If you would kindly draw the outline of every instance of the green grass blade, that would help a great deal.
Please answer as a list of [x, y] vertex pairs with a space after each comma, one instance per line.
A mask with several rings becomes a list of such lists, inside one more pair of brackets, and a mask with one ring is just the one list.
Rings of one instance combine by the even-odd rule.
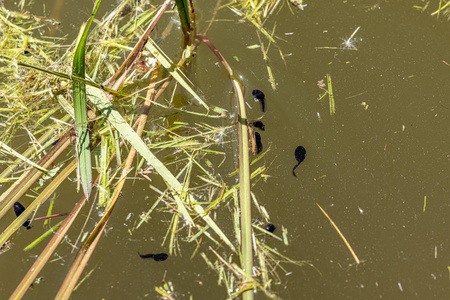
[[[77, 140], [77, 152], [78, 166], [80, 174], [82, 187], [86, 198], [89, 200], [92, 188], [92, 172], [89, 140], [89, 132], [87, 127], [88, 123], [86, 103], [86, 85], [77, 81], [73, 81], [73, 94]], [[74, 57], [72, 73], [75, 76], [85, 78], [85, 48], [88, 32], [101, 2], [101, 0], [97, 0], [92, 14], [87, 24], [79, 41]]]
[[27, 251], [28, 251], [32, 249], [37, 245], [42, 242], [45, 238], [53, 233], [61, 226], [64, 221], [61, 221], [48, 230], [34, 241], [22, 250]]

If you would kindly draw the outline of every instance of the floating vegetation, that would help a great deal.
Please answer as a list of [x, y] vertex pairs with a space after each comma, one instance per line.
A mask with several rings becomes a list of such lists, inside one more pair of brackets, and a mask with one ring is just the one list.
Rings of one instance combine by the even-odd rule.
[[330, 115], [334, 115], [336, 111], [334, 96], [332, 86], [331, 76], [328, 73], [327, 75], [328, 91], [329, 99]]
[[[29, 220], [68, 216], [55, 225], [46, 224], [41, 236], [25, 249], [30, 250], [40, 243], [48, 242], [10, 297], [22, 298], [72, 228], [83, 223], [86, 227], [74, 244], [78, 251], [72, 261], [56, 296], [59, 300], [69, 298], [74, 288], [86, 280], [80, 278], [106, 227], [124, 190], [124, 183], [137, 178], [151, 182], [150, 189], [156, 194], [151, 207], [137, 217], [131, 232], [145, 226], [156, 210], [170, 214], [170, 222], [163, 242], [169, 253], [138, 255], [161, 262], [180, 253], [180, 243], [186, 241], [199, 243], [192, 257], [199, 253], [210, 267], [218, 272], [220, 280], [226, 282], [231, 298], [241, 294], [250, 298], [255, 288], [272, 298], [277, 298], [270, 290], [271, 284], [281, 282], [277, 272], [281, 261], [302, 265], [298, 262], [284, 258], [255, 235], [252, 229], [251, 201], [255, 202], [265, 222], [269, 219], [264, 207], [259, 206], [256, 197], [251, 198], [251, 186], [268, 177], [266, 166], [250, 167], [259, 162], [268, 150], [250, 163], [248, 124], [229, 117], [230, 111], [246, 120], [244, 96], [238, 81], [220, 53], [204, 35], [195, 35], [193, 8], [186, 5], [189, 1], [177, 1], [184, 34], [182, 47], [176, 60], [164, 53], [164, 44], [153, 40], [163, 41], [166, 30], [158, 37], [153, 30], [171, 2], [167, 0], [159, 7], [133, 0], [127, 0], [120, 3], [97, 22], [90, 20], [95, 26], [81, 28], [78, 40], [72, 42], [44, 37], [34, 38], [38, 28], [45, 29], [58, 23], [27, 14], [0, 9], [1, 41], [0, 57], [2, 76], [0, 84], [0, 124], [3, 128], [0, 139], [4, 162], [0, 181], [9, 185], [0, 196], [0, 217], [8, 224], [0, 234], [0, 254], [14, 248], [11, 241], [22, 225], [29, 227]], [[195, 40], [205, 42], [228, 70], [235, 93], [236, 107], [221, 108], [212, 103], [186, 75], [192, 53], [198, 45]], [[263, 28], [264, 21], [275, 12], [280, 1], [263, 1], [255, 7], [239, 7], [270, 44], [275, 44], [274, 30], [270, 33]], [[240, 152], [239, 167], [239, 184], [227, 184], [218, 172], [226, 156], [227, 144], [234, 143], [232, 131], [238, 131]], [[77, 181], [80, 199], [67, 199], [73, 208], [69, 213], [53, 213], [61, 199], [53, 196], [70, 181]], [[229, 212], [231, 206], [235, 236], [226, 233], [211, 216]], [[90, 197], [98, 209], [98, 215], [85, 217], [81, 212]], [[169, 299], [173, 293], [173, 286], [167, 283], [155, 290]], [[31, 217], [51, 198], [52, 203], [45, 217]], [[253, 132], [255, 153], [262, 152], [261, 135]], [[33, 200], [23, 202], [22, 197], [33, 187]], [[186, 105], [174, 101], [175, 95], [181, 94]], [[220, 255], [211, 248], [205, 249], [203, 243], [220, 248]], [[253, 126], [264, 131], [264, 124], [258, 120]], [[7, 220], [12, 209], [18, 216], [12, 221]], [[260, 46], [267, 62], [266, 49], [262, 41]], [[130, 7], [137, 7], [139, 13], [129, 13]], [[256, 276], [255, 270], [265, 275], [261, 279]], [[170, 100], [162, 101], [160, 95], [166, 95]], [[275, 229], [270, 227], [267, 234], [272, 234]], [[97, 0], [94, 11], [101, 4]], [[273, 76], [269, 75], [274, 88]]]
[[343, 39], [343, 41], [341, 45], [341, 48], [345, 50], [359, 50], [356, 48], [356, 44], [361, 41], [362, 41], [362, 38], [359, 38], [355, 37], [356, 34], [360, 28], [359, 26], [352, 34], [349, 38]]
[[428, 10], [429, 6], [433, 8], [430, 9], [436, 9], [429, 14], [432, 16], [436, 16], [438, 19], [441, 15], [447, 18], [447, 20], [450, 20], [450, 2], [447, 1], [437, 0], [432, 4], [431, 5], [429, 4], [433, 1], [429, 1], [425, 2], [425, 5], [418, 5], [412, 6], [416, 9], [424, 12]]
[[349, 38], [341, 38], [342, 42], [340, 46], [338, 47], [328, 47], [330, 46], [322, 47], [315, 47], [316, 50], [339, 50], [337, 49], [346, 50], [359, 50], [356, 46], [358, 43], [362, 41], [362, 38], [358, 37], [354, 37], [360, 28], [360, 25], [359, 27], [355, 29], [355, 30]]
[[304, 3], [303, 0], [289, 0], [289, 1], [291, 4], [299, 9], [304, 10], [304, 8], [308, 5]]
[[[327, 74], [327, 80], [326, 84], [323, 79], [317, 82], [317, 85], [320, 89], [324, 91], [324, 93], [320, 95], [319, 96], [318, 100], [319, 100], [323, 99], [327, 94], [329, 99], [329, 103], [330, 115], [332, 116], [334, 115], [336, 111], [334, 95], [332, 87], [332, 83], [331, 76], [330, 74]], [[321, 122], [321, 118], [319, 112], [318, 114], [317, 112], [319, 121]]]
[[[253, 0], [240, 0], [231, 2], [221, 7], [222, 8], [226, 7], [229, 9], [241, 18], [241, 23], [249, 22], [257, 29], [256, 34], [259, 41], [259, 45], [255, 45], [247, 46], [248, 49], [255, 49], [260, 48], [264, 62], [265, 61], [268, 79], [271, 84], [272, 89], [275, 90], [277, 85], [271, 66], [270, 66], [268, 54], [270, 46], [277, 48], [279, 55], [284, 62], [284, 55], [283, 53], [277, 44], [276, 39], [277, 38], [275, 34], [276, 23], [271, 31], [268, 31], [265, 26], [268, 19], [279, 11], [281, 0], [265, 0], [261, 1]], [[306, 6], [303, 2], [303, 0], [298, 1], [296, 0], [290, 0], [293, 5], [302, 9]], [[266, 45], [264, 41], [261, 37], [264, 37], [267, 41]]]

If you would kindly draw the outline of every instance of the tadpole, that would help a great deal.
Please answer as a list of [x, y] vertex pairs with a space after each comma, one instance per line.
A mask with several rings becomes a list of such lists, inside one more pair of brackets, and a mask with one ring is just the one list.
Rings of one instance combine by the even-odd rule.
[[271, 233], [273, 233], [274, 232], [276, 228], [273, 224], [270, 223], [266, 225], [265, 224], [264, 229], [270, 232]]
[[155, 260], [156, 261], [164, 261], [168, 258], [168, 254], [164, 253], [154, 254], [145, 254], [143, 255], [138, 252], [139, 256], [142, 258], [151, 258]]
[[265, 96], [263, 92], [257, 89], [256, 89], [252, 91], [252, 94], [255, 99], [255, 101], [259, 101], [261, 104], [262, 111], [265, 112]]
[[[14, 205], [14, 211], [16, 215], [16, 217], [20, 216], [25, 210], [25, 207], [21, 204], [19, 202], [15, 202]], [[30, 223], [30, 219], [27, 219], [22, 225], [27, 228], [27, 230], [31, 228]]]
[[259, 133], [257, 132], [253, 133], [255, 134], [256, 150], [256, 153], [258, 154], [262, 151], [263, 145], [262, 147], [261, 137]]
[[295, 173], [295, 170], [305, 158], [306, 156], [306, 151], [304, 147], [302, 146], [298, 146], [295, 150], [295, 157], [298, 162], [294, 167], [292, 172], [295, 177], [297, 177]]
[[251, 124], [254, 126], [254, 127], [264, 131], [265, 130], [265, 126], [262, 121], [256, 121]]

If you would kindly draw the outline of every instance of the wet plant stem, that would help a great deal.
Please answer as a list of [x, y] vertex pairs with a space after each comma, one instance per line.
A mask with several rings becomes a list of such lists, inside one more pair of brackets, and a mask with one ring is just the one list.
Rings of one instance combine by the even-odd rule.
[[[236, 105], [238, 113], [239, 156], [239, 180], [240, 200], [241, 254], [241, 264], [242, 268], [245, 273], [247, 278], [252, 278], [253, 261], [252, 244], [251, 204], [250, 191], [250, 180], [251, 176], [250, 172], [249, 145], [249, 133], [244, 98], [240, 84], [234, 76], [232, 70], [229, 65], [214, 45], [204, 35], [198, 34], [197, 37], [201, 39], [211, 50], [221, 62], [226, 69], [232, 82], [233, 88], [235, 93]], [[243, 299], [248, 300], [253, 299], [253, 289], [248, 289], [243, 292]], [[245, 282], [249, 281], [244, 278], [241, 279]]]
[[189, 4], [187, 0], [175, 0], [176, 3], [179, 16], [182, 30], [183, 34], [183, 48], [184, 48], [192, 43], [190, 43], [191, 39], [191, 28], [190, 23], [191, 23], [189, 11], [190, 11], [189, 6]]
[[[252, 246], [251, 208], [250, 189], [250, 175], [248, 133], [246, 112], [245, 109], [245, 103], [240, 99], [243, 99], [242, 91], [239, 87], [237, 90], [238, 94], [236, 98], [239, 104], [239, 137], [240, 135], [239, 144], [239, 155], [240, 199], [241, 221], [241, 244], [242, 266], [245, 273], [250, 277], [252, 276], [253, 261]], [[253, 290], [248, 290], [243, 293], [243, 299], [246, 300], [253, 299]], [[233, 79], [233, 86], [240, 86], [235, 79]]]

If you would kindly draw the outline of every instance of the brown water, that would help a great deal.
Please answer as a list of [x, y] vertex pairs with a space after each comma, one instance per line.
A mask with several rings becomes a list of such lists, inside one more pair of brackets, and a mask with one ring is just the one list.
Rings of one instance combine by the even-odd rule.
[[[269, 166], [267, 182], [260, 181], [252, 191], [268, 212], [279, 236], [283, 225], [288, 229], [289, 247], [276, 240], [265, 240], [269, 245], [292, 259], [310, 261], [316, 268], [283, 264], [285, 271], [277, 269], [283, 283], [273, 289], [284, 299], [448, 299], [450, 295], [449, 263], [450, 258], [448, 217], [450, 213], [449, 199], [450, 149], [449, 55], [450, 44], [448, 38], [450, 22], [413, 10], [414, 1], [329, 1], [325, 3], [309, 2], [303, 11], [284, 8], [265, 25], [270, 30], [276, 25], [277, 45], [271, 45], [268, 55], [277, 84], [276, 91], [271, 89], [260, 49], [250, 50], [246, 47], [258, 43], [255, 29], [250, 23], [239, 23], [236, 16], [227, 9], [221, 11], [208, 36], [241, 78], [249, 105], [249, 119], [262, 117], [267, 129], [261, 134], [264, 148], [270, 150], [254, 168], [264, 165]], [[155, 286], [160, 286], [163, 278], [173, 284], [175, 299], [226, 299], [225, 287], [217, 285], [218, 278], [199, 255], [189, 259], [196, 246], [180, 240], [180, 254], [162, 262], [142, 259], [135, 253], [168, 252], [168, 245], [161, 246], [172, 215], [161, 212], [153, 213], [150, 222], [138, 230], [130, 231], [140, 214], [151, 206], [157, 195], [149, 191], [147, 182], [137, 181], [128, 183], [103, 236], [84, 273], [95, 270], [73, 295], [72, 299], [156, 299]], [[231, 86], [225, 71], [215, 65], [215, 58], [203, 44], [188, 75], [201, 89], [210, 103], [232, 110]], [[54, 296], [76, 253], [70, 255], [71, 245], [67, 243], [56, 250], [59, 256], [41, 272], [44, 280], [26, 294], [26, 299], [47, 299]], [[11, 251], [1, 255], [0, 299], [8, 297], [44, 246], [27, 253]], [[77, 36], [79, 26], [90, 14], [92, 1], [76, 2], [77, 9], [67, 0], [58, 15], [53, 1], [46, 1], [45, 14], [59, 16], [63, 21], [59, 35]], [[330, 117], [328, 97], [318, 100], [323, 91], [316, 84], [331, 75], [337, 113]], [[225, 163], [218, 171], [230, 186], [236, 181], [225, 176], [236, 168], [235, 145], [219, 149], [228, 153]], [[23, 228], [13, 238], [16, 249], [20, 249], [42, 233], [39, 227], [27, 231]], [[195, 1], [200, 30], [204, 28], [214, 5], [207, 0]], [[69, 183], [66, 188], [58, 190], [57, 197], [67, 204], [59, 204], [69, 210], [81, 195], [74, 195], [75, 184]], [[347, 247], [316, 204], [320, 204], [344, 234], [362, 263], [357, 266]], [[292, 174], [295, 147], [303, 145], [307, 151], [306, 160], [296, 169], [297, 179]], [[358, 28], [355, 50], [328, 50], [315, 47], [338, 47]], [[251, 91], [257, 87], [266, 94], [267, 112], [262, 114], [259, 105], [251, 99]], [[224, 207], [217, 221], [229, 237], [233, 237], [228, 208]], [[82, 224], [78, 224], [67, 235], [74, 242]], [[33, 4], [36, 14], [44, 14], [41, 4]], [[199, 250], [214, 259], [206, 245]], [[277, 46], [282, 50], [287, 64], [280, 58]], [[106, 1], [102, 5], [108, 10], [111, 4]], [[92, 222], [98, 219], [94, 208]], [[261, 217], [254, 208], [254, 219]], [[162, 42], [163, 50], [172, 46]], [[224, 125], [232, 124], [234, 120], [225, 120]], [[233, 60], [238, 55], [240, 62]]]

